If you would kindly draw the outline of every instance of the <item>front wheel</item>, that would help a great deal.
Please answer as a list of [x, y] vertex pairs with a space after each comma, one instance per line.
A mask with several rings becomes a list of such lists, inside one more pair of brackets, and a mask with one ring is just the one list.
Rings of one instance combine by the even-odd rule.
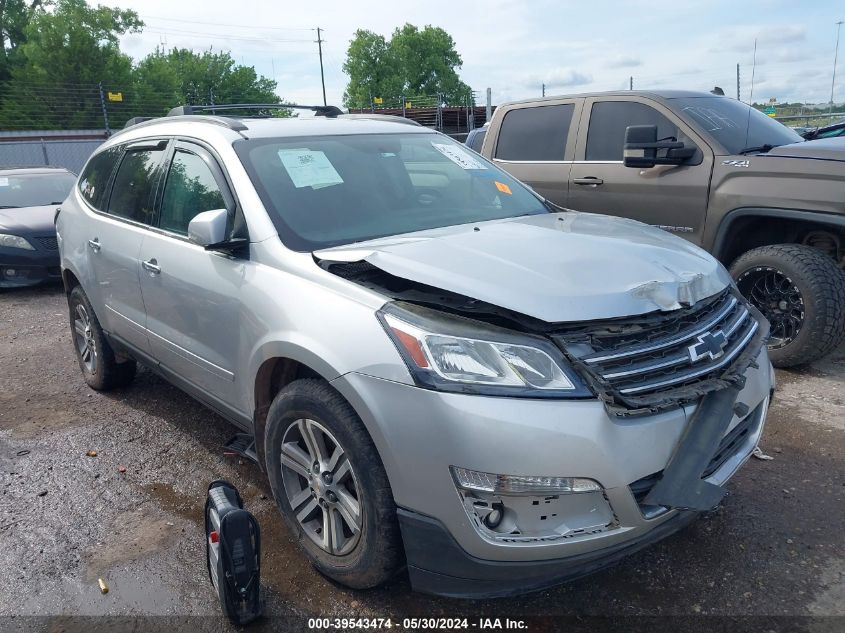
[[764, 314], [771, 324], [769, 347], [769, 355], [773, 364], [779, 367], [789, 367], [804, 364], [819, 359], [837, 347], [845, 338], [845, 275], [830, 257], [820, 251], [808, 246], [793, 244], [782, 244], [761, 247], [746, 252], [732, 264], [730, 271], [743, 295]]
[[269, 408], [265, 438], [266, 468], [275, 500], [285, 520], [314, 566], [325, 575], [352, 588], [369, 588], [379, 585], [395, 574], [402, 564], [401, 542], [392, 493], [380, 458], [370, 437], [356, 413], [337, 391], [324, 381], [316, 379], [301, 379], [293, 382], [280, 391]]

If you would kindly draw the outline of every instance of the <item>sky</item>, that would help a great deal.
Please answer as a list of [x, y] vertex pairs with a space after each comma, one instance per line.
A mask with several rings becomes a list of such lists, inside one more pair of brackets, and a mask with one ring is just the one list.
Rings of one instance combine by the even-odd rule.
[[[138, 60], [159, 46], [230, 51], [237, 62], [254, 67], [258, 73], [277, 81], [279, 96], [304, 105], [322, 101], [316, 27], [323, 29], [323, 55], [328, 103], [339, 105], [348, 79], [341, 69], [347, 48], [356, 29], [367, 29], [387, 36], [404, 23], [439, 26], [452, 36], [463, 62], [459, 75], [484, 101], [486, 88], [492, 89], [493, 104], [540, 95], [544, 82], [547, 95], [626, 89], [632, 76], [634, 89], [667, 88], [708, 90], [720, 85], [728, 96], [736, 96], [736, 64], [740, 64], [741, 100], [828, 103], [830, 96], [838, 20], [845, 20], [845, 4], [840, 0], [696, 0], [575, 0], [427, 0], [420, 2], [325, 0], [302, 2], [210, 0], [103, 0], [103, 4], [136, 10], [147, 25], [142, 33], [123, 36], [122, 49]], [[843, 28], [834, 101], [845, 102], [845, 32]]]

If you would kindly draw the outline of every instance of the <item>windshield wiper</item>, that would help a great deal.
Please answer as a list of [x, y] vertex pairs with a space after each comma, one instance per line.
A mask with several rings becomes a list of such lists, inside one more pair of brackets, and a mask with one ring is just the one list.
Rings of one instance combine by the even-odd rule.
[[764, 145], [744, 148], [738, 152], [739, 155], [743, 155], [751, 153], [767, 153], [779, 145], [765, 144]]

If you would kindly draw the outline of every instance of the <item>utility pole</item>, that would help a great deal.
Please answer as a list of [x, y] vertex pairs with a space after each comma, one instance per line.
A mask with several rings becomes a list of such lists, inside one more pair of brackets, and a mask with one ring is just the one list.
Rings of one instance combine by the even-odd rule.
[[737, 63], [736, 68], [736, 82], [737, 96], [737, 100], [739, 101], [741, 100], [740, 93], [740, 65], [741, 64]]
[[757, 39], [755, 37], [754, 43], [754, 47], [752, 67], [752, 73], [750, 93], [749, 100], [749, 105], [753, 105], [753, 94], [756, 66]]
[[837, 33], [832, 80], [829, 108], [829, 115], [832, 120], [833, 107], [834, 91], [836, 75], [836, 69], [838, 58], [839, 39], [841, 28], [843, 21], [841, 20], [836, 23], [837, 27]]
[[629, 78], [629, 90], [633, 91], [633, 78], [631, 75]]
[[486, 90], [486, 103], [485, 118], [485, 122], [490, 122], [492, 115], [492, 91], [489, 86]]
[[317, 38], [319, 56], [322, 88], [323, 100], [325, 106], [327, 103], [325, 85], [324, 72], [322, 52], [322, 47], [321, 28], [317, 27], [317, 32], [318, 40]]

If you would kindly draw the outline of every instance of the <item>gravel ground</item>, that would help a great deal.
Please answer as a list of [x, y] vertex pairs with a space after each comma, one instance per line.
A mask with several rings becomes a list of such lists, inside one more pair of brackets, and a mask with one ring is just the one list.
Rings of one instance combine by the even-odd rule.
[[[356, 592], [335, 585], [313, 570], [296, 548], [274, 506], [267, 483], [257, 467], [222, 454], [221, 447], [235, 428], [145, 369], [129, 388], [106, 394], [92, 391], [82, 381], [72, 348], [65, 298], [59, 287], [0, 293], [0, 567], [4, 581], [0, 593], [0, 616], [49, 616], [35, 619], [3, 618], [0, 623], [37, 624], [51, 630], [72, 630], [73, 616], [208, 616], [186, 620], [195, 628], [225, 629], [206, 573], [202, 517], [207, 482], [226, 477], [241, 489], [246, 505], [261, 521], [264, 551], [262, 576], [269, 614], [302, 624], [312, 616], [371, 617], [457, 616], [570, 618], [592, 616], [767, 616], [770, 625], [753, 628], [762, 632], [776, 628], [779, 616], [832, 616], [789, 621], [811, 630], [845, 630], [845, 456], [845, 348], [803, 370], [778, 372], [778, 389], [761, 445], [772, 461], [751, 460], [729, 485], [730, 493], [723, 505], [682, 532], [604, 572], [564, 586], [514, 599], [466, 602], [413, 594], [403, 577], [378, 590]], [[97, 586], [100, 577], [110, 586], [105, 596]]]

